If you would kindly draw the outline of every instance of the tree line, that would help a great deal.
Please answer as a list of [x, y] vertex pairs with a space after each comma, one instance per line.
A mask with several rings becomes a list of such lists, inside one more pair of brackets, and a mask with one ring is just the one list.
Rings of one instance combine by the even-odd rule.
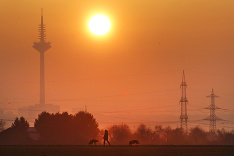
[[[109, 132], [109, 140], [112, 145], [127, 145], [130, 140], [138, 140], [141, 145], [234, 145], [234, 133], [228, 132], [223, 129], [215, 132], [207, 132], [200, 127], [196, 127], [190, 128], [188, 132], [185, 132], [183, 129], [179, 128], [164, 127], [157, 125], [153, 128], [148, 127], [144, 124], [140, 124], [133, 132], [127, 124], [122, 124], [120, 125], [113, 125], [107, 128]], [[98, 144], [100, 145], [103, 144], [103, 140], [104, 130], [100, 130], [98, 127], [98, 123], [92, 114], [84, 111], [81, 111], [74, 115], [70, 114], [66, 112], [53, 114], [54, 113], [43, 112], [39, 114], [37, 119], [35, 119], [34, 126], [39, 134], [40, 136], [39, 140], [33, 144], [53, 144], [58, 145], [62, 144], [73, 145], [87, 145], [90, 140], [95, 139], [99, 140]], [[19, 118], [16, 118], [14, 122], [11, 127], [5, 130], [0, 133], [0, 144], [28, 144], [32, 143], [27, 131], [29, 124], [26, 119], [23, 117]]]

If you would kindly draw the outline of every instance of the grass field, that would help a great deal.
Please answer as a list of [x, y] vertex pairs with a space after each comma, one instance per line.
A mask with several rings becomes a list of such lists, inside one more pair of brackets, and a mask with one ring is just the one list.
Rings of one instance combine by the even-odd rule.
[[170, 155], [177, 156], [228, 156], [234, 156], [234, 146], [110, 146], [112, 147], [106, 146], [107, 147], [99, 146], [75, 146], [51, 145], [45, 146], [47, 145], [39, 146], [24, 146], [26, 145], [19, 146], [0, 146], [0, 156], [65, 156], [69, 155], [80, 156], [118, 156], [154, 156], [152, 155], [159, 156], [166, 156]]

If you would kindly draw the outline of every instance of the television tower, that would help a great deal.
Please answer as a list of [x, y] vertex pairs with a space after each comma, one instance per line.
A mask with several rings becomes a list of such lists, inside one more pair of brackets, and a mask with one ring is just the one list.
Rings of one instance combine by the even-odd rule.
[[215, 98], [218, 97], [218, 96], [214, 94], [214, 91], [212, 87], [212, 91], [211, 94], [212, 95], [206, 96], [211, 98], [211, 102], [210, 106], [209, 106], [204, 109], [209, 109], [210, 111], [210, 116], [209, 116], [203, 120], [209, 120], [210, 122], [209, 128], [210, 132], [215, 132], [216, 128], [216, 120], [222, 120], [222, 119], [217, 117], [215, 113], [216, 108], [217, 109], [222, 109], [216, 106], [215, 105]]
[[186, 95], [186, 91], [187, 85], [185, 81], [185, 77], [184, 70], [183, 71], [182, 82], [180, 86], [182, 93], [180, 101], [181, 107], [181, 113], [180, 117], [181, 127], [182, 128], [187, 132], [187, 122], [188, 118], [187, 111], [187, 105], [188, 101]]
[[39, 26], [39, 42], [34, 42], [33, 48], [37, 50], [40, 54], [40, 103], [41, 105], [45, 105], [45, 83], [44, 66], [44, 55], [45, 51], [46, 51], [51, 48], [50, 42], [46, 42], [45, 39], [46, 39], [46, 35], [45, 33], [46, 31], [45, 26], [43, 22], [43, 9], [41, 9], [41, 24]]

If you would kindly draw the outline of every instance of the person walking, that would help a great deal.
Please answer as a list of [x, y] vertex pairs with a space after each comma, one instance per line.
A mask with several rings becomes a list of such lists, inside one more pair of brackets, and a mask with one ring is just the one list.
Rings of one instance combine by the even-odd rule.
[[109, 131], [105, 130], [104, 139], [104, 147], [105, 145], [105, 141], [107, 141], [110, 147], [110, 142], [108, 140], [108, 132]]

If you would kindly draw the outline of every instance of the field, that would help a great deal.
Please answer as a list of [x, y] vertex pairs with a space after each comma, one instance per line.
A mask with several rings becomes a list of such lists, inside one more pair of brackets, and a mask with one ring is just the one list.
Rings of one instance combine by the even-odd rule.
[[70, 155], [83, 156], [111, 156], [109, 155], [118, 156], [154, 156], [152, 155], [159, 156], [166, 156], [170, 155], [177, 156], [191, 156], [189, 155], [196, 156], [234, 156], [234, 146], [110, 146], [112, 147], [106, 146], [80, 146], [48, 145], [49, 146], [44, 145], [38, 146], [34, 145], [24, 146], [26, 145], [18, 146], [19, 145], [13, 146], [9, 146], [0, 146], [0, 156], [65, 156]]

